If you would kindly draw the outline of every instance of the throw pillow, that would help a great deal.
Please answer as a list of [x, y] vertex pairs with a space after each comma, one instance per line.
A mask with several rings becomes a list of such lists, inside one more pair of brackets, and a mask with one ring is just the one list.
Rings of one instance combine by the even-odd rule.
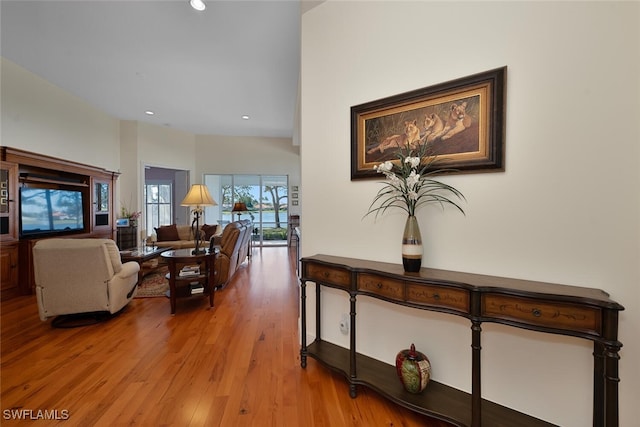
[[217, 229], [217, 225], [210, 225], [205, 224], [200, 228], [204, 231], [205, 235], [204, 239], [208, 242], [215, 233]]
[[158, 242], [167, 241], [175, 241], [180, 240], [176, 225], [172, 223], [172, 225], [157, 227], [159, 228], [154, 228], [156, 232]]

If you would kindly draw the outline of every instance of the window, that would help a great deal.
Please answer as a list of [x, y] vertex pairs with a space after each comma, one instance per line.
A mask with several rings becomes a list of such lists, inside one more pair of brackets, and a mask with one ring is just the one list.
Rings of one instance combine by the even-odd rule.
[[146, 228], [150, 232], [159, 226], [173, 223], [172, 206], [172, 186], [171, 182], [159, 182], [147, 181], [144, 187], [145, 210]]

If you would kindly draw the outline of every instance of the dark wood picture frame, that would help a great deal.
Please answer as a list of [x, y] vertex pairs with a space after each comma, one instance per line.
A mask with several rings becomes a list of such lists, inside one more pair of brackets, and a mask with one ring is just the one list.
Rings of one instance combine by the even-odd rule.
[[415, 148], [419, 144], [430, 144], [429, 152], [442, 160], [437, 168], [452, 168], [459, 172], [491, 172], [504, 170], [504, 145], [506, 82], [506, 66], [447, 82], [351, 107], [351, 180], [381, 177], [372, 167], [384, 161], [397, 161], [396, 155], [398, 147], [408, 144]]

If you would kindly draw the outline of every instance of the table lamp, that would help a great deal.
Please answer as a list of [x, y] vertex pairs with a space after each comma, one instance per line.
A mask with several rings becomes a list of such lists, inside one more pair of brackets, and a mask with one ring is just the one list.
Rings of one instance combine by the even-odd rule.
[[242, 202], [236, 202], [233, 207], [232, 209], [232, 213], [237, 213], [239, 222], [240, 218], [241, 213], [239, 212], [246, 212], [247, 210], [247, 208], [246, 203]]
[[206, 249], [200, 250], [200, 234], [199, 219], [203, 212], [203, 206], [216, 206], [217, 204], [210, 194], [207, 187], [202, 184], [193, 184], [189, 191], [181, 203], [181, 206], [190, 206], [194, 207], [192, 211], [194, 215], [194, 222], [196, 223], [195, 240], [195, 248], [192, 253], [195, 255], [205, 253]]

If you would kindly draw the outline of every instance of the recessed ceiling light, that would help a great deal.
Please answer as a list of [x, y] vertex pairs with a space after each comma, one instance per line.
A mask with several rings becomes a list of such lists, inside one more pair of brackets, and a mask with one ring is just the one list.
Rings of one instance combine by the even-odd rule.
[[150, 116], [155, 114], [153, 111], [149, 110], [145, 111], [146, 116], [147, 115], [151, 115]]
[[192, 8], [198, 11], [204, 11], [206, 8], [206, 6], [203, 0], [190, 0], [190, 4]]
[[243, 115], [240, 117], [244, 120], [249, 120], [250, 117], [247, 115]]

